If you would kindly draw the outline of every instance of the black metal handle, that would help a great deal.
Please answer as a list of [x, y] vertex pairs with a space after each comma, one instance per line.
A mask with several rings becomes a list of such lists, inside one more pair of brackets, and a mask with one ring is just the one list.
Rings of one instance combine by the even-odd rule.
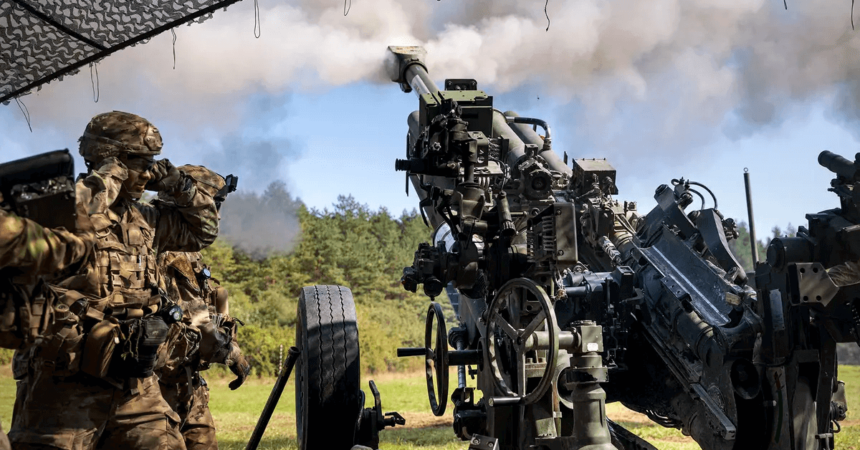
[[397, 348], [397, 357], [425, 356], [427, 356], [428, 352], [427, 348]]
[[245, 450], [256, 450], [261, 440], [269, 421], [280, 398], [295, 364], [301, 354], [299, 349], [295, 347], [291, 347], [288, 352], [288, 356], [285, 366], [279, 375], [251, 437]]
[[491, 407], [504, 406], [510, 406], [519, 405], [523, 403], [523, 397], [491, 397], [488, 402]]

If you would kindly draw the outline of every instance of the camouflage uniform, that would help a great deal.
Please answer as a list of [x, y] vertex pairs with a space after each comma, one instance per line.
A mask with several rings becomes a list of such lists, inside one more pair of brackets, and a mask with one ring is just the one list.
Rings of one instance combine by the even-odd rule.
[[[154, 312], [169, 305], [155, 293], [159, 282], [155, 256], [162, 251], [196, 251], [212, 243], [218, 232], [217, 211], [212, 197], [197, 187], [197, 183], [162, 159], [153, 165], [151, 158], [160, 153], [162, 143], [158, 130], [144, 119], [129, 113], [113, 112], [93, 117], [81, 139], [80, 150], [92, 171], [76, 185], [79, 207], [88, 211], [97, 239], [94, 256], [75, 274], [51, 287], [61, 304], [77, 307], [79, 316], [58, 320], [40, 344], [32, 347], [28, 361], [28, 370], [20, 413], [16, 413], [9, 436], [17, 449], [49, 448], [54, 449], [124, 448], [131, 449], [185, 449], [176, 426], [179, 419], [162, 397], [155, 375], [123, 375], [130, 373], [151, 373], [151, 368], [143, 364], [150, 357], [131, 344], [151, 343], [167, 334], [157, 327], [160, 316]], [[137, 204], [135, 196], [143, 191], [146, 182], [146, 189], [163, 191], [174, 200], [172, 204], [159, 203], [152, 206]]]
[[[183, 308], [184, 316], [183, 322], [171, 325], [170, 352], [164, 355], [166, 363], [159, 373], [160, 386], [164, 398], [181, 417], [181, 432], [188, 450], [217, 450], [216, 430], [214, 421], [208, 407], [209, 397], [208, 387], [200, 373], [212, 363], [226, 363], [239, 377], [239, 385], [250, 369], [240, 351], [235, 339], [235, 321], [229, 317], [226, 299], [226, 290], [209, 277], [208, 267], [203, 264], [201, 254], [196, 252], [167, 252], [159, 255], [158, 262], [161, 278], [162, 287], [170, 298], [178, 299]], [[182, 166], [182, 170], [192, 176], [219, 201], [218, 191], [224, 187], [224, 181], [219, 177], [213, 178], [196, 166]], [[234, 389], [239, 386], [234, 382], [230, 387]]]
[[828, 269], [828, 274], [836, 285], [842, 287], [860, 283], [860, 261], [850, 261], [837, 265]]
[[43, 275], [50, 275], [61, 271], [84, 258], [92, 251], [93, 238], [92, 233], [87, 232], [74, 234], [63, 229], [53, 230], [43, 227], [29, 219], [21, 218], [0, 209], [0, 269], [9, 267], [13, 267], [22, 271]]
[[[45, 228], [29, 219], [21, 218], [0, 209], [0, 267], [4, 272], [12, 270], [32, 276], [58, 273], [87, 257], [92, 251], [93, 237], [90, 229], [82, 227], [80, 234], [74, 234], [64, 230], [53, 230]], [[29, 303], [18, 305], [8, 300], [12, 293], [7, 292], [0, 295], [0, 346], [10, 348], [19, 348], [27, 337], [31, 330], [38, 331], [38, 327], [31, 327], [29, 323], [20, 320], [19, 308], [26, 308], [28, 319], [36, 315]], [[7, 437], [0, 428], [0, 450], [10, 450], [11, 446]]]

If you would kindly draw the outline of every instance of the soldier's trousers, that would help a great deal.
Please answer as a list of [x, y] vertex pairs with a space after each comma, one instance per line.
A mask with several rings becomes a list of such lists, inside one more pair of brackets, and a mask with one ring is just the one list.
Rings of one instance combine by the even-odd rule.
[[26, 391], [20, 410], [16, 411], [9, 437], [16, 450], [45, 449], [68, 450], [114, 449], [131, 450], [182, 450], [186, 448], [178, 429], [179, 417], [163, 399], [155, 376], [139, 380], [126, 389], [120, 389], [100, 380], [81, 373], [67, 378], [52, 377], [37, 369], [26, 378], [25, 389], [19, 389], [18, 395]]
[[[215, 423], [208, 406], [209, 400], [209, 391], [207, 386], [196, 383], [192, 389], [190, 409], [188, 407], [188, 402], [182, 400], [182, 391], [187, 389], [188, 383], [168, 384], [160, 383], [162, 393], [166, 401], [179, 415], [182, 425], [180, 430], [188, 450], [218, 450]], [[199, 376], [194, 379], [200, 380]]]

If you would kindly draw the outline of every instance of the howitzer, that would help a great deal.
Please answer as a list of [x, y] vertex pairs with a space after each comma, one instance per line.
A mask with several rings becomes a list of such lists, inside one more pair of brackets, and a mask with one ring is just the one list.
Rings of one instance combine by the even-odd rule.
[[[605, 403], [618, 401], [663, 426], [679, 428], [706, 450], [753, 449], [792, 450], [833, 448], [833, 434], [846, 409], [842, 387], [836, 380], [835, 342], [857, 340], [856, 301], [833, 284], [825, 269], [841, 262], [857, 261], [859, 253], [849, 251], [859, 214], [854, 197], [858, 164], [825, 155], [822, 164], [839, 169], [833, 189], [843, 200], [843, 209], [810, 216], [810, 230], [796, 240], [776, 239], [753, 273], [746, 273], [727, 243], [738, 236], [736, 223], [718, 212], [716, 195], [704, 184], [680, 178], [655, 189], [656, 207], [641, 215], [635, 203], [617, 200], [616, 170], [604, 159], [575, 159], [570, 166], [552, 150], [551, 128], [545, 121], [498, 110], [474, 80], [448, 80], [440, 91], [428, 75], [420, 47], [389, 47], [388, 74], [403, 90], [417, 94], [420, 108], [408, 116], [406, 156], [395, 163], [418, 195], [421, 214], [433, 230], [430, 242], [419, 245], [412, 265], [403, 270], [402, 285], [411, 292], [420, 289], [432, 300], [426, 319], [424, 348], [400, 348], [397, 355], [424, 357], [430, 406], [435, 415], [445, 415], [450, 393], [455, 434], [475, 448], [524, 449], [651, 449], [650, 444], [606, 418]], [[448, 330], [437, 299], [444, 291], [454, 307], [458, 326]], [[450, 391], [448, 369], [458, 367], [457, 386]], [[477, 375], [476, 388], [467, 385], [467, 372]]]

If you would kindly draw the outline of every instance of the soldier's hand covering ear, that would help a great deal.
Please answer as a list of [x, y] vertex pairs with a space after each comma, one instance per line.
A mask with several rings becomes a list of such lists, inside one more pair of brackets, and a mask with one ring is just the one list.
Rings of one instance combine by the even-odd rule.
[[181, 178], [181, 172], [167, 159], [164, 159], [157, 161], [150, 171], [152, 178], [146, 185], [146, 190], [157, 191], [168, 191], [174, 189]]
[[251, 369], [250, 365], [244, 357], [235, 342], [233, 342], [231, 353], [227, 360], [227, 364], [230, 369], [237, 377], [237, 378], [229, 383], [230, 390], [235, 390], [243, 384], [249, 374]]
[[127, 168], [120, 159], [114, 156], [107, 157], [98, 162], [94, 168], [94, 171], [103, 177], [110, 176], [120, 180], [125, 180], [128, 176]]

